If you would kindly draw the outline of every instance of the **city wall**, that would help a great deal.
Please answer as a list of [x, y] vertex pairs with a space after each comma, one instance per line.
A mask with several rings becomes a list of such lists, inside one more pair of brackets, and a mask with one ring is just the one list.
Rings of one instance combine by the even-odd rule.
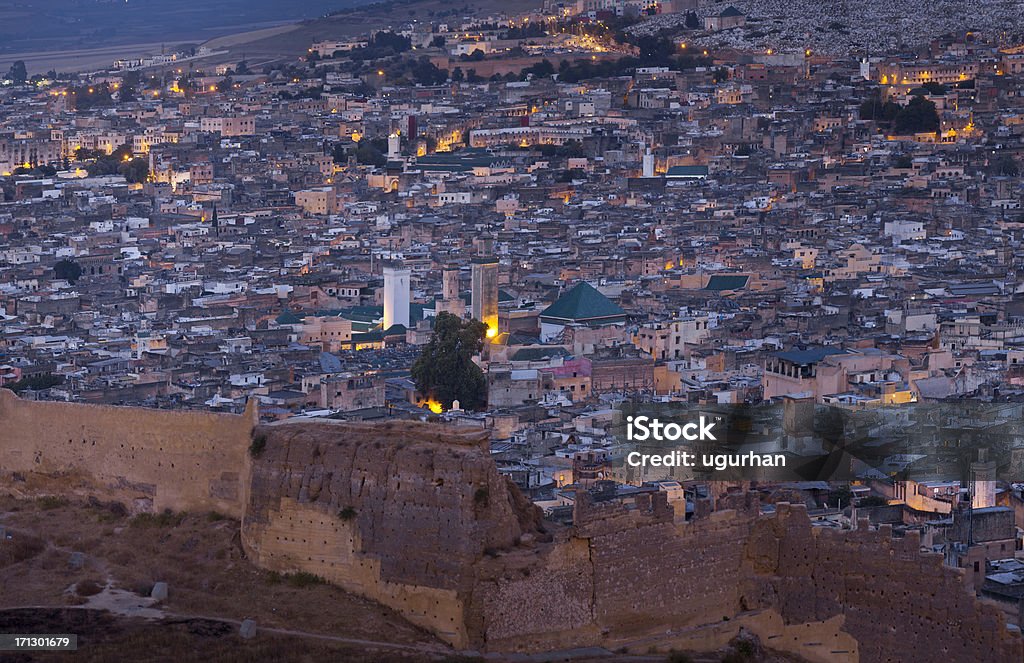
[[[633, 509], [618, 503], [592, 503], [588, 494], [579, 495], [571, 528], [543, 522], [537, 509], [494, 467], [485, 433], [412, 422], [377, 424], [290, 421], [257, 427], [255, 408], [240, 416], [22, 401], [0, 390], [0, 488], [24, 495], [43, 492], [122, 501], [135, 510], [217, 510], [242, 520], [242, 544], [254, 564], [282, 572], [306, 571], [393, 608], [458, 647], [495, 651], [539, 651], [594, 645], [645, 653], [652, 647], [710, 650], [722, 647], [743, 628], [758, 635], [767, 646], [815, 661], [900, 661], [908, 650], [934, 660], [1020, 661], [1024, 656], [1020, 637], [1007, 631], [1002, 612], [969, 594], [960, 571], [943, 566], [939, 555], [921, 553], [916, 536], [893, 540], [889, 529], [841, 531], [813, 527], [803, 506], [780, 504], [772, 517], [760, 516], [756, 494], [726, 496], [713, 513], [702, 504], [692, 522], [676, 523], [664, 493], [638, 496]], [[254, 459], [249, 450], [253, 438], [266, 443]]]
[[345, 588], [394, 608], [413, 622], [430, 629], [457, 646], [469, 645], [465, 602], [474, 585], [473, 564], [486, 555], [515, 545], [523, 534], [540, 527], [540, 512], [521, 496], [515, 486], [497, 471], [489, 456], [486, 431], [464, 431], [412, 422], [392, 422], [374, 425], [335, 422], [285, 423], [258, 428], [256, 435], [267, 438], [266, 451], [253, 463], [251, 500], [242, 525], [242, 542], [251, 558], [265, 568], [287, 572], [301, 570], [317, 574]]
[[121, 502], [134, 512], [170, 509], [177, 511], [217, 511], [240, 519], [247, 497], [251, 433], [257, 417], [254, 401], [244, 415], [236, 415], [21, 400], [10, 390], [0, 389], [0, 481], [16, 492], [65, 492]]

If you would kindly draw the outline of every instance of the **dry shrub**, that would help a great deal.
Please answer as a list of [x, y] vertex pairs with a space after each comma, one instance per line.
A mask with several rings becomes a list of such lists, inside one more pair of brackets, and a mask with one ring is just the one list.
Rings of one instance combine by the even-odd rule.
[[104, 587], [98, 580], [88, 579], [76, 583], [75, 592], [78, 596], [85, 597], [96, 595], [103, 591]]
[[46, 548], [43, 541], [33, 536], [19, 533], [11, 533], [12, 538], [0, 540], [0, 569], [32, 558], [38, 555]]

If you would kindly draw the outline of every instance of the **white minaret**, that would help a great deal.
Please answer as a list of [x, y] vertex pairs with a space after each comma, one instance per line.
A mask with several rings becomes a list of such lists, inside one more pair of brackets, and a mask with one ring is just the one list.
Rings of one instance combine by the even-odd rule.
[[383, 329], [386, 331], [396, 324], [400, 324], [408, 328], [410, 324], [410, 270], [400, 265], [383, 267], [384, 285], [384, 308]]
[[645, 149], [642, 159], [642, 178], [653, 178], [654, 176], [655, 159], [649, 147]]
[[390, 134], [388, 138], [388, 153], [387, 158], [390, 160], [397, 160], [401, 158], [400, 148], [401, 144], [401, 138], [399, 133], [395, 132]]

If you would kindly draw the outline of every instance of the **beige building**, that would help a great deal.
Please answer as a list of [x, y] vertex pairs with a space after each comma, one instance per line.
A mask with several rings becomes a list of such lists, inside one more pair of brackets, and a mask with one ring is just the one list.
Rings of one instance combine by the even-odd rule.
[[342, 346], [352, 342], [352, 321], [337, 317], [326, 317], [308, 316], [303, 322], [300, 342], [309, 345], [318, 345], [326, 351], [333, 352], [340, 350]]
[[697, 344], [704, 340], [709, 334], [708, 318], [704, 316], [682, 318], [677, 320], [650, 323], [639, 328], [633, 339], [634, 345], [639, 349], [649, 354], [655, 359], [674, 359], [684, 357], [685, 344]]
[[858, 350], [847, 350], [834, 347], [804, 348], [775, 353], [766, 361], [763, 376], [763, 396], [766, 401], [784, 396], [797, 397], [813, 397], [815, 402], [839, 405], [881, 405], [911, 402], [917, 397], [906, 381], [910, 374], [909, 362], [906, 358], [872, 349]]
[[200, 130], [206, 132], [214, 132], [226, 137], [255, 135], [255, 119], [251, 116], [239, 116], [237, 117], [204, 117], [200, 119]]
[[321, 406], [327, 408], [343, 411], [352, 411], [366, 408], [383, 407], [385, 403], [385, 389], [384, 380], [381, 376], [373, 375], [363, 375], [343, 374], [324, 379], [321, 383]]
[[830, 269], [825, 270], [825, 281], [854, 279], [864, 274], [881, 272], [882, 268], [879, 254], [874, 253], [861, 244], [855, 243], [838, 255], [839, 265]]
[[338, 209], [337, 198], [333, 187], [325, 187], [321, 188], [313, 189], [294, 192], [296, 205], [302, 208], [305, 213], [310, 214], [318, 214], [323, 215], [336, 213]]

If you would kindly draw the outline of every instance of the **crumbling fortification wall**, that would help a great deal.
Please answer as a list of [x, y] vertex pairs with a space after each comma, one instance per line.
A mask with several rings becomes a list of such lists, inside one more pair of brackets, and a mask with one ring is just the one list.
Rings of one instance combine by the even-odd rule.
[[242, 525], [242, 543], [256, 563], [273, 570], [310, 572], [394, 608], [415, 623], [431, 629], [458, 646], [470, 643], [464, 604], [475, 583], [474, 566], [483, 557], [517, 545], [523, 534], [535, 530], [540, 524], [539, 511], [527, 502], [511, 482], [499, 474], [489, 456], [486, 433], [410, 422], [371, 425], [336, 422], [286, 423], [258, 428], [256, 435], [266, 437], [266, 449], [253, 464], [250, 503]]
[[[921, 554], [916, 536], [893, 540], [889, 529], [842, 531], [813, 527], [803, 507], [778, 504], [774, 516], [762, 517], [755, 494], [726, 496], [712, 513], [701, 503], [692, 522], [676, 523], [664, 493], [638, 496], [634, 505], [592, 503], [588, 494], [579, 495], [571, 529], [540, 522], [539, 511], [494, 467], [484, 433], [422, 423], [287, 422], [255, 428], [255, 408], [243, 416], [23, 401], [0, 389], [0, 487], [25, 494], [41, 484], [50, 491], [118, 500], [137, 509], [216, 510], [242, 519], [242, 543], [255, 564], [278, 571], [307, 571], [389, 606], [457, 646], [499, 651], [540, 651], [594, 645], [645, 652], [652, 646], [711, 650], [722, 646], [742, 627], [757, 633], [768, 646], [816, 661], [854, 661], [923, 660], [1018, 662], [1024, 657], [1021, 638], [1007, 631], [1001, 611], [976, 600], [963, 583], [962, 572], [943, 566], [939, 555]], [[248, 451], [253, 437], [266, 441], [255, 460]]]
[[[909, 651], [925, 653], [919, 660], [1020, 661], [1024, 653], [1020, 637], [1008, 631], [1000, 610], [979, 602], [963, 584], [961, 571], [942, 566], [941, 555], [920, 553], [918, 536], [893, 540], [890, 530], [868, 531], [866, 520], [855, 532], [813, 527], [803, 505], [778, 504], [775, 516], [762, 517], [754, 494], [730, 496], [719, 502], [720, 509], [688, 523], [675, 524], [664, 494], [655, 494], [628, 510], [620, 504], [593, 504], [585, 497], [577, 503], [574, 530], [524, 563], [523, 553], [509, 553], [487, 564], [474, 593], [476, 645], [495, 650], [535, 650], [598, 644], [614, 650], [624, 647], [643, 654], [651, 644], [710, 651], [722, 646], [742, 628], [756, 632], [768, 646], [816, 661], [904, 661]], [[526, 603], [532, 607], [526, 616], [515, 607]]]
[[220, 414], [21, 400], [10, 390], [0, 389], [0, 477], [11, 489], [30, 492], [35, 487], [88, 495], [121, 502], [135, 511], [169, 510], [217, 511], [240, 519], [246, 502], [250, 435], [256, 420], [255, 402], [244, 415]]
[[[740, 579], [744, 568], [744, 545], [758, 512], [758, 501], [751, 495], [728, 499], [721, 510], [689, 523], [674, 524], [674, 513], [663, 494], [640, 495], [634, 509], [615, 502], [593, 504], [587, 493], [577, 495], [573, 529], [550, 546], [539, 548], [528, 565], [510, 554], [482, 568], [475, 594], [479, 645], [498, 650], [539, 650], [599, 643], [614, 648], [651, 636], [663, 637], [668, 629], [684, 630], [730, 620], [741, 611]], [[532, 607], [527, 615], [517, 607], [526, 604]]]
[[975, 661], [1020, 661], [1024, 655], [1021, 637], [1008, 632], [1002, 614], [997, 607], [979, 602], [963, 583], [963, 571], [943, 566], [941, 554], [920, 552], [920, 539], [916, 532], [895, 540], [888, 525], [871, 532], [864, 518], [855, 532], [813, 528], [802, 505], [779, 504], [775, 517], [756, 521], [746, 547], [748, 572], [742, 597], [746, 609], [769, 607], [777, 609], [788, 623], [814, 622], [844, 615], [843, 629], [859, 642], [860, 660], [865, 662], [903, 660], [912, 651], [914, 660]]

